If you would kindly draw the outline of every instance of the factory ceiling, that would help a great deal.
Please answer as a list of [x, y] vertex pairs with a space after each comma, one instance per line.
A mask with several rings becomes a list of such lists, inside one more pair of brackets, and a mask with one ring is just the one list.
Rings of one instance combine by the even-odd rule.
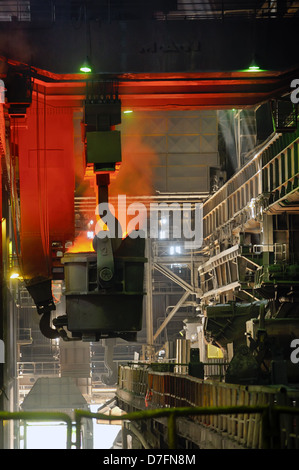
[[[7, 2], [9, 9], [1, 5], [0, 52], [0, 78], [5, 79], [9, 68], [28, 67], [34, 79], [34, 86], [51, 101], [66, 99], [70, 107], [85, 99], [87, 80], [113, 80], [117, 82], [122, 106], [141, 109], [189, 109], [208, 108], [217, 109], [250, 107], [289, 93], [291, 81], [298, 78], [297, 44], [298, 18], [298, 2], [288, 2], [288, 9], [269, 8], [269, 2], [220, 2], [212, 2], [159, 1], [151, 2], [130, 0], [121, 2], [108, 2], [78, 1], [37, 2], [32, 0], [29, 8], [14, 12], [13, 2]], [[92, 75], [78, 73], [82, 62], [88, 57], [92, 67]], [[249, 67], [254, 62], [259, 68], [252, 72]]]

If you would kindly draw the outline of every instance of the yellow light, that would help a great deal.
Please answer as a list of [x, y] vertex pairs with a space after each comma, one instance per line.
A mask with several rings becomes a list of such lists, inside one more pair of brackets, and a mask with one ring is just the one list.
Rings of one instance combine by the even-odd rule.
[[133, 111], [131, 110], [126, 110], [122, 112], [125, 114], [133, 113]]
[[15, 272], [14, 272], [10, 275], [10, 279], [16, 279], [20, 277], [19, 273]]

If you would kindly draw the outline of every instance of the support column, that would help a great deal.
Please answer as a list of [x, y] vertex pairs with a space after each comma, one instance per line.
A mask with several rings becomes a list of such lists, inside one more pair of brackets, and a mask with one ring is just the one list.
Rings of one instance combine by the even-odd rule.
[[152, 360], [154, 354], [153, 339], [153, 300], [152, 296], [153, 268], [152, 240], [149, 237], [146, 241], [146, 255], [148, 262], [145, 264], [146, 274], [146, 332], [147, 344], [146, 359]]
[[270, 253], [273, 253], [274, 249], [273, 242], [273, 215], [263, 214], [263, 233], [262, 242], [264, 246], [263, 253], [263, 264], [266, 265], [272, 264], [270, 262]]

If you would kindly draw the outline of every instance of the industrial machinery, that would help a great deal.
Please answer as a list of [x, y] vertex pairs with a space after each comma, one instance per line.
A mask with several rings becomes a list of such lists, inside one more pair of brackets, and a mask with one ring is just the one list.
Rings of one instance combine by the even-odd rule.
[[[102, 338], [119, 337], [129, 341], [136, 341], [136, 333], [142, 329], [142, 307], [145, 240], [141, 233], [124, 234], [117, 219], [109, 213], [109, 222], [104, 222], [104, 214], [110, 211], [108, 192], [110, 181], [110, 175], [121, 162], [121, 148], [120, 131], [114, 129], [121, 121], [121, 103], [118, 96], [116, 83], [109, 81], [92, 81], [87, 81], [81, 132], [85, 167], [95, 184], [97, 206], [105, 209], [97, 212], [97, 221], [90, 246], [75, 252], [67, 252], [76, 235], [73, 203], [74, 191], [72, 176], [73, 155], [69, 150], [72, 141], [65, 141], [65, 147], [56, 158], [53, 151], [41, 150], [39, 140], [36, 151], [28, 150], [27, 166], [20, 167], [21, 191], [20, 203], [21, 207], [20, 232], [22, 252], [20, 262], [25, 285], [35, 303], [40, 319], [40, 331], [48, 338], [61, 337], [66, 340], [98, 341]], [[42, 111], [38, 109], [40, 97], [35, 89], [36, 109], [32, 118], [28, 108], [27, 129], [36, 128], [36, 139], [44, 139], [58, 135], [57, 146], [65, 139], [67, 125], [72, 126], [72, 116], [62, 117], [62, 121], [57, 126], [50, 121], [45, 103]], [[59, 279], [65, 282], [66, 312], [53, 320], [55, 305], [52, 292], [52, 279]], [[24, 132], [20, 139], [20, 152], [24, 151], [25, 157], [29, 138]], [[69, 156], [69, 161], [61, 163], [62, 151]], [[10, 107], [11, 114], [17, 111], [14, 99]], [[33, 227], [35, 218], [40, 221], [40, 226]], [[39, 122], [39, 113], [44, 115], [44, 123]], [[47, 181], [48, 189], [42, 187], [41, 181]], [[39, 199], [39, 203], [33, 206], [33, 199]], [[34, 178], [37, 171], [36, 187]], [[12, 87], [8, 96], [12, 97]], [[52, 251], [48, 252], [48, 243]], [[59, 167], [59, 173], [54, 169]]]
[[64, 327], [71, 332], [73, 338], [93, 342], [103, 338], [119, 337], [126, 340], [136, 341], [137, 331], [141, 330], [142, 322], [143, 283], [144, 257], [144, 238], [133, 239], [127, 236], [114, 252], [110, 238], [106, 237], [102, 239], [94, 239], [98, 249], [93, 253], [74, 253], [66, 254], [62, 260], [64, 265], [65, 277], [66, 315], [57, 317], [53, 322], [60, 335], [65, 339], [69, 339], [65, 334]]
[[296, 314], [290, 317], [279, 317], [271, 316], [270, 304], [267, 300], [242, 303], [218, 304], [206, 307], [205, 337], [208, 341], [217, 346], [227, 350], [232, 344], [234, 353], [226, 372], [226, 383], [257, 384], [298, 383], [299, 376], [297, 364], [293, 364], [290, 360], [292, 339], [297, 338], [299, 334], [299, 324]]
[[205, 317], [205, 339], [225, 351], [230, 361], [225, 380], [232, 383], [271, 384], [299, 384], [299, 365], [292, 361], [292, 341], [299, 337], [299, 295], [298, 210], [298, 130], [294, 130], [292, 118], [289, 126], [276, 128], [264, 145], [256, 149], [253, 156], [216, 194], [211, 196], [204, 205], [205, 249], [210, 256], [199, 268], [199, 272], [203, 294], [201, 302]]
[[[22, 99], [22, 117], [26, 113], [26, 125], [20, 124], [20, 114], [16, 114], [16, 99], [10, 98], [12, 146], [12, 154], [19, 154], [20, 193], [21, 217], [19, 223], [22, 268], [24, 281], [41, 317], [40, 327], [43, 334], [50, 338], [62, 337], [66, 340], [97, 341], [102, 338], [119, 337], [134, 341], [142, 326], [142, 311], [144, 259], [144, 239], [142, 234], [123, 234], [118, 218], [109, 214], [110, 226], [100, 225], [90, 248], [68, 253], [69, 242], [75, 239], [74, 200], [74, 180], [79, 180], [73, 149], [74, 112], [63, 110], [57, 106], [56, 115], [47, 103], [47, 84], [43, 90], [37, 77], [31, 82], [27, 73], [23, 85], [29, 88]], [[274, 106], [276, 128], [271, 135], [244, 158], [239, 155], [240, 168], [228, 181], [216, 187], [203, 204], [204, 243], [200, 253], [202, 260], [197, 271], [200, 282], [200, 307], [205, 316], [205, 339], [226, 351], [232, 344], [234, 358], [240, 346], [243, 356], [254, 357], [265, 382], [276, 380], [276, 365], [290, 356], [290, 345], [292, 338], [298, 336], [298, 248], [296, 244], [298, 221], [298, 135], [293, 106], [280, 116], [280, 106]], [[116, 82], [87, 80], [85, 92], [86, 99], [80, 117], [80, 130], [84, 151], [84, 165], [96, 187], [96, 205], [103, 204], [109, 213], [109, 187], [111, 174], [115, 173], [121, 161], [121, 144], [120, 131], [115, 128], [121, 123], [121, 105]], [[53, 279], [65, 280], [66, 313], [53, 319], [52, 314], [55, 310], [51, 285]], [[287, 373], [285, 381], [293, 381], [294, 376]], [[284, 329], [274, 333], [276, 323]], [[98, 213], [98, 222], [106, 214]], [[56, 103], [58, 94], [51, 99]], [[254, 112], [249, 119], [254, 121]]]

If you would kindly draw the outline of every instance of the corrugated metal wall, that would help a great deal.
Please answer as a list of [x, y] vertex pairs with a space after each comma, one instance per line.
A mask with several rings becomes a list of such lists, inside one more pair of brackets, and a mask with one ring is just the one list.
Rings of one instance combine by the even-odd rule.
[[171, 111], [149, 112], [136, 112], [123, 116], [121, 127], [122, 136], [123, 158], [126, 159], [126, 148], [130, 148], [130, 154], [135, 153], [136, 159], [142, 158], [145, 166], [153, 166], [153, 185], [155, 190], [163, 192], [210, 192], [210, 168], [219, 166], [218, 145], [218, 131], [217, 112], [213, 110], [199, 110], [197, 111]]

